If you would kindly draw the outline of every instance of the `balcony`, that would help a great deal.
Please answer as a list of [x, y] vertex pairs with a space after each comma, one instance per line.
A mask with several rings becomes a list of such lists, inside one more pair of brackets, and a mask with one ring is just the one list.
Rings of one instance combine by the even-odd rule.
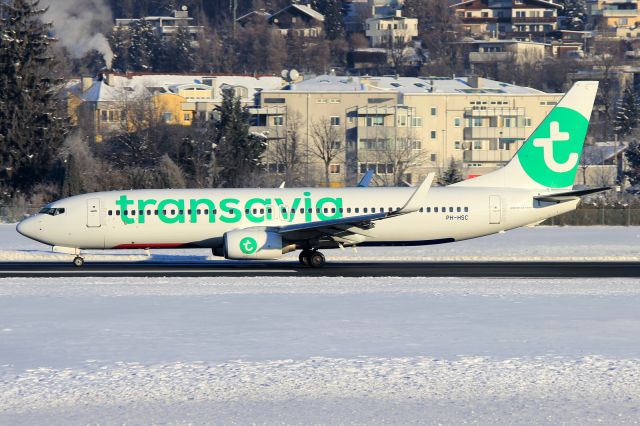
[[483, 109], [465, 108], [464, 115], [466, 117], [483, 117], [506, 116], [524, 116], [524, 108], [516, 108], [512, 109], [506, 108], [489, 108]]
[[477, 139], [498, 139], [502, 138], [515, 139], [522, 139], [526, 138], [531, 130], [530, 128], [518, 127], [512, 127], [508, 128], [502, 127], [466, 127], [464, 130], [464, 139], [468, 140]]
[[494, 23], [498, 21], [498, 18], [494, 17], [463, 17], [461, 21], [465, 24], [483, 24]]
[[555, 23], [557, 19], [556, 17], [512, 17], [512, 21], [514, 24], [539, 23]]
[[517, 150], [465, 150], [463, 153], [463, 158], [464, 162], [468, 163], [475, 162], [506, 162], [510, 160], [515, 154]]
[[515, 60], [516, 55], [511, 52], [469, 52], [469, 61], [472, 63], [483, 63], [506, 62], [510, 62]]
[[636, 9], [628, 9], [616, 10], [610, 9], [606, 9], [601, 11], [602, 12], [602, 16], [607, 17], [634, 17], [638, 16], [638, 10]]

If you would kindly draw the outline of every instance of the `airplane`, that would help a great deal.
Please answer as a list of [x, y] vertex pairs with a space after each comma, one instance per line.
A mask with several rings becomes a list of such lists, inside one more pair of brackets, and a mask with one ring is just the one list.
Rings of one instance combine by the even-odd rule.
[[299, 261], [306, 266], [317, 268], [325, 265], [325, 257], [319, 250], [360, 246], [413, 246], [446, 243], [484, 236], [540, 222], [548, 218], [576, 209], [581, 196], [609, 189], [605, 188], [574, 190], [573, 185], [598, 85], [596, 81], [582, 81], [574, 84], [504, 167], [493, 172], [444, 187], [430, 187], [435, 176], [432, 172], [418, 187], [369, 187], [367, 178], [359, 187], [344, 188], [165, 189], [100, 192], [74, 196], [50, 203], [38, 213], [23, 220], [17, 226], [17, 231], [26, 237], [53, 246], [54, 251], [74, 255], [73, 264], [79, 267], [84, 264], [82, 249], [210, 248], [215, 256], [238, 260], [275, 260], [290, 252], [300, 250]]

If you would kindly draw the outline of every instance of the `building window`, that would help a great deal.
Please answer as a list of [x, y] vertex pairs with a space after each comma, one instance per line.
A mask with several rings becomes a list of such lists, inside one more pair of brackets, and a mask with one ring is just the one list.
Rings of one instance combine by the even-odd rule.
[[454, 126], [456, 127], [460, 127], [461, 123], [461, 119], [459, 117], [455, 117], [454, 120]]
[[422, 127], [422, 117], [412, 117], [411, 122], [411, 126], [414, 127]]
[[436, 139], [436, 131], [432, 131], [434, 130], [430, 131], [430, 135], [431, 139]]
[[473, 149], [476, 150], [482, 150], [483, 148], [483, 141], [479, 140], [477, 140], [473, 142]]
[[340, 124], [340, 117], [338, 116], [331, 116], [330, 119], [330, 124], [333, 126], [339, 126]]
[[431, 162], [436, 162], [437, 160], [437, 154], [431, 154], [430, 157]]
[[285, 98], [266, 98], [265, 100], [264, 98], [264, 103], [271, 104], [281, 104], [285, 103]]
[[461, 149], [461, 142], [459, 141], [454, 141], [454, 148], [457, 150]]
[[532, 123], [531, 118], [525, 118], [525, 127], [531, 127]]
[[398, 115], [397, 120], [397, 125], [400, 127], [406, 127], [407, 123], [407, 116], [403, 115]]
[[184, 121], [191, 121], [191, 114], [189, 113], [184, 113]]
[[431, 107], [431, 116], [436, 116], [437, 114], [437, 108], [435, 107]]
[[504, 127], [507, 128], [513, 127], [515, 123], [514, 124], [514, 119], [510, 117], [505, 117], [504, 120]]
[[283, 126], [284, 124], [284, 117], [282, 116], [274, 116], [273, 118], [273, 122], [274, 126]]
[[330, 164], [329, 170], [331, 174], [339, 174], [340, 172], [340, 164]]
[[370, 116], [366, 117], [366, 125], [367, 127], [380, 126], [384, 126], [384, 117], [382, 116]]
[[170, 112], [164, 112], [162, 115], [162, 121], [165, 123], [169, 123], [173, 121], [173, 114]]

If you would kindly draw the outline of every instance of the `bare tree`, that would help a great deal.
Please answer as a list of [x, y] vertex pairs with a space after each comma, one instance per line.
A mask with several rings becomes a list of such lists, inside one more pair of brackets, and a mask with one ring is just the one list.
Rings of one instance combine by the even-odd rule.
[[311, 127], [311, 132], [312, 140], [310, 153], [320, 159], [324, 167], [325, 184], [328, 188], [330, 185], [330, 166], [333, 161], [341, 155], [343, 151], [342, 136], [344, 132], [341, 125], [334, 125], [328, 118], [323, 118], [318, 121], [313, 123]]
[[379, 173], [378, 177], [382, 180], [385, 185], [397, 186], [405, 183], [407, 176], [426, 161], [428, 153], [422, 146], [422, 141], [416, 138], [411, 128], [410, 128], [400, 134], [389, 135], [383, 131], [386, 134], [380, 138], [372, 151], [373, 157], [380, 164], [384, 165], [384, 173]]
[[301, 127], [302, 117], [299, 112], [293, 112], [288, 114], [285, 128], [283, 134], [278, 136], [272, 143], [271, 153], [273, 160], [284, 168], [284, 180], [288, 186], [299, 186], [302, 182], [302, 169], [303, 165], [302, 160], [299, 128]]

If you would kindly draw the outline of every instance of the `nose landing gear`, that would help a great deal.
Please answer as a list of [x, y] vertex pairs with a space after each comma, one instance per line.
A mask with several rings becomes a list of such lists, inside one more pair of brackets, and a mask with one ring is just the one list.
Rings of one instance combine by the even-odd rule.
[[84, 264], [84, 259], [81, 257], [80, 256], [76, 256], [73, 260], [73, 265], [77, 267], [82, 267]]
[[302, 265], [311, 267], [315, 268], [319, 268], [324, 266], [326, 262], [325, 257], [322, 253], [316, 250], [310, 250], [306, 249], [302, 250], [299, 256], [299, 260]]

